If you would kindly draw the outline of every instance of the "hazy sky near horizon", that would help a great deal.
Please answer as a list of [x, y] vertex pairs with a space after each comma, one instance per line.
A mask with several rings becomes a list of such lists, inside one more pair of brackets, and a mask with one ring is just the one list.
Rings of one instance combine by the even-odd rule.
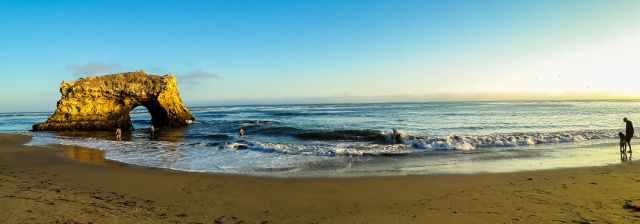
[[0, 111], [51, 110], [59, 97], [58, 88], [62, 80], [70, 81], [89, 74], [101, 74], [142, 69], [150, 73], [175, 74], [180, 81], [181, 94], [187, 103], [294, 101], [298, 99], [345, 99], [361, 97], [411, 97], [428, 95], [467, 94], [583, 94], [640, 95], [640, 1], [482, 1], [373, 0], [271, 1], [175, 1], [0, 1]]

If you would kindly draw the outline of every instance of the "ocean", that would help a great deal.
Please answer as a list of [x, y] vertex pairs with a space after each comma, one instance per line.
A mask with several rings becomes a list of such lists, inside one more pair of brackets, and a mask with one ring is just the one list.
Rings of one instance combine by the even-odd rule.
[[[97, 132], [29, 132], [32, 124], [45, 121], [51, 112], [0, 113], [0, 133], [24, 133], [34, 136], [29, 145], [63, 144], [83, 146], [103, 150], [107, 159], [129, 164], [186, 171], [281, 177], [323, 177], [485, 173], [606, 165], [623, 162], [617, 149], [617, 133], [624, 130], [623, 116], [633, 121], [640, 118], [640, 101], [537, 101], [532, 102], [444, 102], [410, 103], [332, 104], [209, 106], [190, 108], [197, 121], [185, 129], [160, 129], [153, 137], [149, 131], [150, 117], [145, 108], [139, 107], [131, 112], [135, 130], [122, 141], [115, 141], [113, 133]], [[239, 136], [240, 127], [246, 131], [246, 136]], [[393, 128], [400, 137], [393, 138]]]

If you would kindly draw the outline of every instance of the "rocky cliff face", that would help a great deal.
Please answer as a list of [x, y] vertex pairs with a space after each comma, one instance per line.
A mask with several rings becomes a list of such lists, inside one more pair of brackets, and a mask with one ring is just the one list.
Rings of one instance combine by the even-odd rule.
[[187, 108], [183, 104], [179, 94], [176, 77], [168, 75], [163, 76], [149, 75], [141, 71], [94, 77], [83, 78], [71, 83], [62, 82], [60, 87], [61, 99], [58, 101], [56, 111], [49, 117], [47, 121], [33, 126], [33, 131], [62, 131], [83, 130], [87, 131], [98, 130], [114, 130], [118, 128], [125, 130], [131, 129], [132, 125], [129, 115], [130, 111], [139, 106], [146, 106], [152, 117], [152, 124], [156, 127], [178, 127], [185, 126], [192, 122], [194, 118]]

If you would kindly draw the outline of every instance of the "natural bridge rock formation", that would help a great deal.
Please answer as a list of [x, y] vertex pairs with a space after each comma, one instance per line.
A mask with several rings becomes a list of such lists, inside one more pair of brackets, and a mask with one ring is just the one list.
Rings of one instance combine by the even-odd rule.
[[114, 130], [118, 128], [128, 130], [133, 126], [128, 113], [136, 107], [141, 106], [146, 107], [152, 116], [152, 124], [156, 127], [177, 127], [186, 126], [195, 119], [183, 104], [179, 95], [176, 78], [170, 75], [160, 76], [147, 74], [141, 71], [94, 77], [83, 78], [71, 83], [62, 82], [60, 89], [61, 98], [58, 102], [56, 111], [43, 123], [33, 125], [33, 131], [67, 131], [82, 130], [86, 131], [101, 130]]

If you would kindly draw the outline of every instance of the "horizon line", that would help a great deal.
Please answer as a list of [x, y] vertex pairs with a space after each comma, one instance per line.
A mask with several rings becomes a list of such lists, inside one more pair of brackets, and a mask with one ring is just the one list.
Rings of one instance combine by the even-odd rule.
[[[186, 100], [185, 104], [189, 107], [197, 108], [211, 106], [250, 106], [273, 105], [320, 105], [343, 104], [400, 104], [405, 103], [409, 104], [426, 103], [457, 102], [629, 102], [640, 101], [640, 96], [602, 96], [598, 97], [576, 96], [554, 96], [550, 95], [546, 96], [539, 95], [526, 97], [521, 95], [520, 97], [497, 97], [466, 95], [460, 95], [457, 97], [446, 98], [410, 97], [390, 96], [378, 97], [315, 97], [293, 98], [248, 99], [234, 99], [206, 101], [190, 101]], [[9, 113], [42, 113], [55, 111], [55, 107], [50, 110], [45, 109], [41, 110], [21, 111], [0, 111], [0, 114]]]

